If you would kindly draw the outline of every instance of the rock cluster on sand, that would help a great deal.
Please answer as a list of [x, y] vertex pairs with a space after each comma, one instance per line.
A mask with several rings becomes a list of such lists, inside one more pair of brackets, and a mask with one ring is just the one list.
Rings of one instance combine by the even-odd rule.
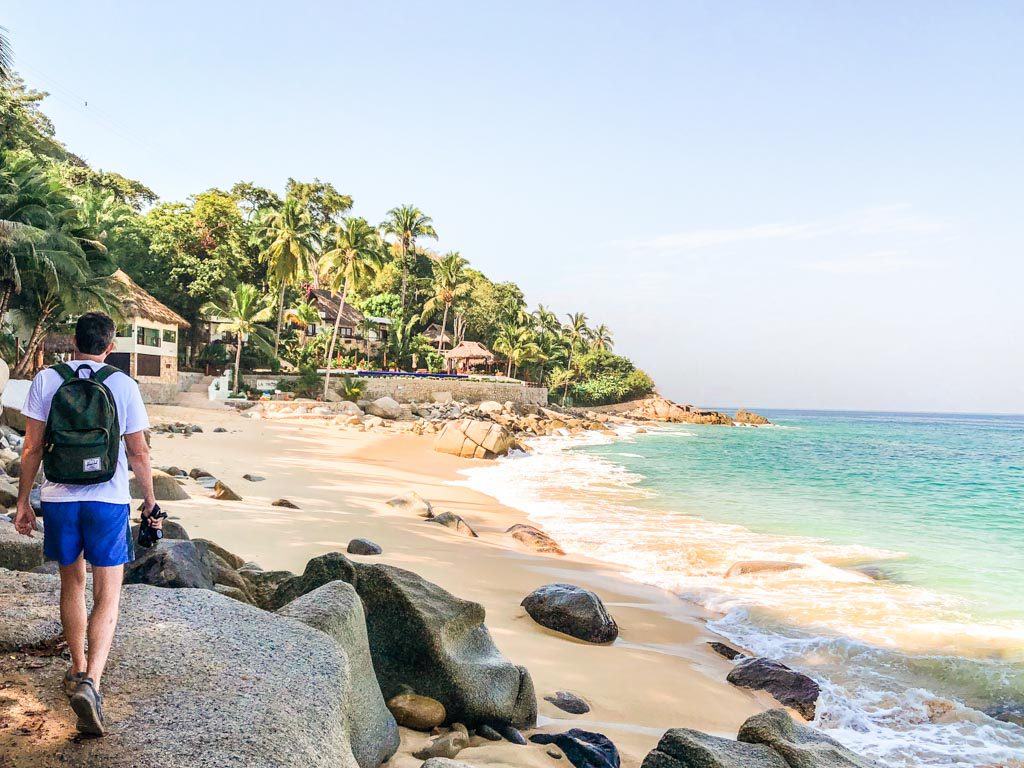
[[645, 758], [641, 768], [762, 768], [878, 768], [876, 764], [855, 754], [817, 729], [796, 723], [785, 710], [777, 709], [761, 713], [750, 718], [741, 726], [736, 741], [713, 736], [686, 728], [668, 730], [658, 744]]
[[768, 691], [779, 702], [796, 710], [807, 720], [814, 720], [815, 704], [820, 693], [819, 685], [810, 677], [792, 669], [778, 661], [758, 657], [741, 659], [726, 677], [728, 681], [737, 686]]
[[599, 597], [589, 590], [574, 585], [558, 583], [546, 585], [535, 590], [522, 601], [522, 605], [530, 616], [538, 623], [548, 628], [591, 643], [608, 643], [614, 641], [618, 634], [618, 628]]

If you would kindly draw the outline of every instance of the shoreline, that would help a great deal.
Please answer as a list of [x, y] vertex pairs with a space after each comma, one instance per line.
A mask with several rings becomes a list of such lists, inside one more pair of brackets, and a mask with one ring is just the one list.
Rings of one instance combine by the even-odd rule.
[[[164, 508], [196, 538], [207, 538], [268, 569], [302, 570], [309, 558], [332, 551], [344, 551], [350, 538], [367, 537], [383, 547], [383, 556], [354, 559], [391, 564], [411, 570], [460, 597], [483, 603], [493, 640], [509, 659], [530, 669], [537, 690], [540, 732], [582, 727], [606, 733], [617, 745], [627, 766], [637, 766], [667, 728], [688, 727], [731, 738], [745, 718], [778, 705], [769, 695], [732, 686], [724, 680], [732, 665], [709, 649], [706, 642], [724, 639], [704, 626], [713, 614], [666, 591], [628, 579], [617, 566], [581, 556], [540, 554], [519, 546], [504, 530], [516, 523], [529, 522], [529, 516], [463, 484], [460, 470], [482, 466], [482, 462], [434, 452], [432, 436], [339, 430], [320, 419], [249, 420], [232, 411], [153, 406], [151, 421], [184, 421], [203, 425], [204, 432], [188, 436], [153, 433], [153, 464], [200, 467], [214, 474], [244, 498], [241, 502], [215, 500], [189, 482], [190, 500], [166, 503]], [[610, 646], [594, 646], [545, 629], [531, 620], [518, 603], [536, 587], [558, 581], [578, 584], [598, 593], [620, 626], [620, 638]], [[480, 536], [472, 540], [383, 502], [411, 490], [432, 502], [436, 512], [451, 511], [463, 517]], [[543, 699], [559, 690], [570, 690], [586, 699], [593, 709], [585, 716], [568, 715]], [[410, 753], [422, 745], [425, 735], [403, 730], [403, 745], [391, 764], [414, 766]], [[463, 752], [469, 762], [486, 766], [489, 753], [509, 747], [486, 745]], [[270, 506], [280, 496], [298, 504], [298, 510]], [[256, 484], [241, 478], [247, 472], [267, 478]], [[521, 764], [526, 754], [516, 752], [513, 761]], [[218, 425], [229, 432], [211, 434]]]

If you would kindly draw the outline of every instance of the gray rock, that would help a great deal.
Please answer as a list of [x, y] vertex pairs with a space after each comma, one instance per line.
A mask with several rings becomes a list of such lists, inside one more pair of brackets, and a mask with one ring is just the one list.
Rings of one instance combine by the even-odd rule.
[[591, 643], [609, 643], [616, 639], [619, 628], [606, 610], [601, 600], [595, 593], [577, 586], [568, 584], [549, 584], [534, 591], [522, 601], [522, 605], [533, 619], [543, 626]]
[[245, 601], [255, 604], [255, 600], [250, 589], [250, 584], [235, 568], [204, 540], [196, 540], [192, 542], [203, 559], [209, 563], [214, 584], [232, 588], [241, 592], [247, 597]]
[[407, 494], [389, 499], [386, 504], [394, 508], [406, 510], [425, 518], [429, 518], [433, 517], [432, 505], [428, 500], [424, 499], [415, 492], [410, 490]]
[[478, 537], [475, 531], [458, 515], [451, 512], [444, 512], [429, 519], [429, 522], [439, 524], [454, 531], [460, 535], [473, 538]]
[[188, 472], [190, 478], [197, 479], [201, 477], [212, 477], [211, 473], [210, 473], [203, 469], [199, 468], [193, 468]]
[[707, 643], [711, 649], [728, 660], [733, 660], [744, 657], [745, 654], [729, 645], [721, 642], [711, 641]]
[[[228, 551], [214, 542], [202, 538], [193, 540], [197, 543], [202, 543], [210, 551], [214, 553], [226, 562], [232, 568], [236, 570], [243, 567], [245, 563], [243, 558]], [[164, 527], [168, 524], [165, 520]]]
[[368, 539], [362, 538], [357, 538], [350, 541], [346, 550], [350, 554], [369, 556], [382, 554], [382, 548], [378, 545]]
[[817, 729], [796, 723], [784, 709], [773, 709], [748, 718], [741, 727], [737, 738], [742, 742], [768, 746], [781, 756], [789, 768], [878, 768], [877, 764], [854, 753]]
[[[175, 477], [154, 468], [152, 472], [155, 498], [159, 501], [171, 501], [188, 499], [189, 495]], [[129, 483], [129, 492], [132, 499], [142, 499], [144, 495], [141, 486], [132, 474]]]
[[263, 482], [266, 478], [262, 476], [247, 473], [243, 475], [243, 479], [252, 482]]
[[402, 410], [400, 404], [390, 397], [382, 397], [368, 404], [364, 410], [369, 414], [384, 419], [391, 420], [398, 419], [402, 414]]
[[771, 748], [758, 744], [750, 744], [717, 737], [686, 728], [678, 728], [667, 731], [654, 749], [644, 759], [641, 768], [789, 768], [785, 760]]
[[554, 695], [544, 696], [545, 700], [562, 710], [572, 714], [581, 715], [590, 711], [590, 706], [580, 697], [570, 692], [564, 691], [558, 691]]
[[542, 530], [534, 526], [525, 524], [516, 524], [507, 529], [508, 533], [518, 542], [531, 549], [538, 552], [564, 555], [565, 553], [555, 540]]
[[476, 730], [476, 735], [490, 741], [500, 741], [502, 738], [501, 734], [492, 727], [486, 724], [480, 724]]
[[[122, 592], [120, 624], [105, 675], [108, 733], [103, 739], [67, 740], [53, 744], [54, 763], [111, 768], [223, 768], [230, 766], [289, 768], [359, 768], [351, 753], [348, 717], [351, 690], [349, 661], [340, 646], [321, 632], [205, 590], [158, 590], [150, 586], [128, 585]], [[10, 649], [13, 636], [59, 638], [58, 578], [0, 571], [0, 646]]]
[[219, 500], [240, 501], [244, 499], [239, 495], [223, 482], [218, 480], [215, 484], [213, 497]]
[[244, 590], [218, 583], [214, 585], [214, 591], [218, 593], [247, 604], [254, 604], [252, 598]]
[[515, 727], [511, 725], [504, 725], [500, 727], [499, 732], [503, 738], [511, 743], [524, 746], [528, 743], [526, 739], [520, 731]]
[[365, 607], [371, 652], [378, 681], [386, 699], [404, 691], [404, 686], [410, 686], [418, 693], [437, 699], [444, 705], [450, 722], [461, 722], [473, 727], [481, 723], [531, 726], [536, 722], [537, 708], [532, 681], [526, 669], [511, 664], [496, 648], [484, 623], [485, 611], [480, 604], [460, 599], [412, 572], [386, 565], [356, 564], [356, 589]]
[[365, 618], [361, 602], [353, 587], [344, 581], [332, 581], [296, 599], [279, 610], [279, 615], [294, 619], [330, 635], [344, 650], [349, 660], [352, 694], [348, 703], [347, 717], [350, 724], [350, 740], [354, 757], [361, 768], [373, 768], [390, 759], [399, 746], [399, 736], [396, 721], [386, 706], [375, 676], [366, 633]]
[[225, 433], [229, 430], [223, 427], [215, 427], [213, 430], [214, 433]]
[[5, 479], [0, 479], [0, 506], [10, 508], [15, 508], [18, 496], [18, 487]]
[[298, 505], [287, 499], [281, 498], [272, 502], [271, 505], [277, 507], [295, 509], [301, 509]]
[[335, 580], [340, 580], [353, 584], [356, 578], [355, 564], [341, 553], [333, 552], [309, 560], [302, 575], [293, 577], [280, 583], [267, 606], [269, 610], [277, 610], [297, 598]]
[[171, 540], [165, 539], [148, 549], [138, 548], [136, 559], [125, 566], [124, 584], [144, 584], [158, 587], [177, 588], [194, 588], [212, 590], [214, 584], [213, 567], [204, 550], [197, 547], [194, 542], [185, 540]]
[[578, 729], [572, 729], [566, 732], [558, 734], [536, 734], [530, 737], [532, 742], [545, 745], [556, 744], [576, 768], [619, 768], [621, 760], [617, 749], [610, 739], [602, 734]]
[[290, 579], [295, 578], [295, 574], [289, 571], [265, 571], [254, 564], [247, 564], [242, 568], [238, 569], [237, 574], [249, 583], [249, 592], [257, 606], [267, 608], [272, 605], [275, 594], [279, 586]]
[[421, 768], [474, 768], [466, 763], [452, 759], [441, 757], [433, 757], [426, 760], [421, 766]]
[[438, 736], [425, 747], [413, 753], [414, 758], [426, 760], [437, 758], [450, 759], [469, 746], [469, 737], [463, 726], [463, 729], [455, 728], [450, 732]]
[[796, 710], [808, 720], [813, 720], [815, 713], [815, 703], [820, 692], [818, 684], [810, 677], [774, 660], [758, 657], [742, 659], [727, 675], [727, 681], [737, 686], [766, 691], [782, 704]]
[[0, 568], [21, 571], [28, 571], [42, 565], [44, 561], [43, 550], [43, 535], [37, 531], [30, 537], [20, 534], [5, 515], [0, 520]]

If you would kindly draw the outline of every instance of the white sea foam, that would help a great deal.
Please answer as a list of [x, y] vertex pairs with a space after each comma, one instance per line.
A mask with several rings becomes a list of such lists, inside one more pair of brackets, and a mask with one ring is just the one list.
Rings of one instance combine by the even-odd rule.
[[[852, 748], [892, 766], [998, 766], [1024, 760], [1024, 729], [994, 720], [963, 703], [988, 687], [1005, 690], [1024, 686], [1024, 623], [1017, 621], [974, 622], [957, 599], [918, 587], [875, 580], [847, 566], [902, 557], [902, 553], [805, 537], [758, 534], [740, 526], [714, 522], [676, 511], [644, 504], [651, 494], [638, 486], [643, 477], [604, 457], [568, 450], [572, 446], [610, 444], [615, 438], [590, 432], [583, 438], [549, 437], [531, 441], [531, 451], [466, 473], [466, 484], [526, 512], [569, 551], [625, 566], [631, 578], [667, 589], [722, 615], [709, 626], [755, 653], [786, 661], [813, 675], [823, 685], [816, 723]], [[781, 560], [801, 565], [793, 570], [724, 577], [731, 564], [749, 560]], [[623, 444], [636, 438], [634, 429], [620, 430]], [[693, 437], [693, 433], [671, 429], [659, 433]]]

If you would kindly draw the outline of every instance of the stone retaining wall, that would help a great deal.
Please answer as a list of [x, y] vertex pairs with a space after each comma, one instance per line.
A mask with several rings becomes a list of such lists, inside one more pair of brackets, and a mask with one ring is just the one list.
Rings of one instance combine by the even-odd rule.
[[151, 404], [174, 404], [180, 391], [179, 386], [177, 381], [167, 382], [154, 378], [148, 378], [139, 382], [139, 387], [144, 403]]
[[189, 391], [193, 386], [203, 381], [206, 375], [202, 372], [184, 371], [178, 371], [177, 377], [178, 387], [180, 391], [185, 392]]

